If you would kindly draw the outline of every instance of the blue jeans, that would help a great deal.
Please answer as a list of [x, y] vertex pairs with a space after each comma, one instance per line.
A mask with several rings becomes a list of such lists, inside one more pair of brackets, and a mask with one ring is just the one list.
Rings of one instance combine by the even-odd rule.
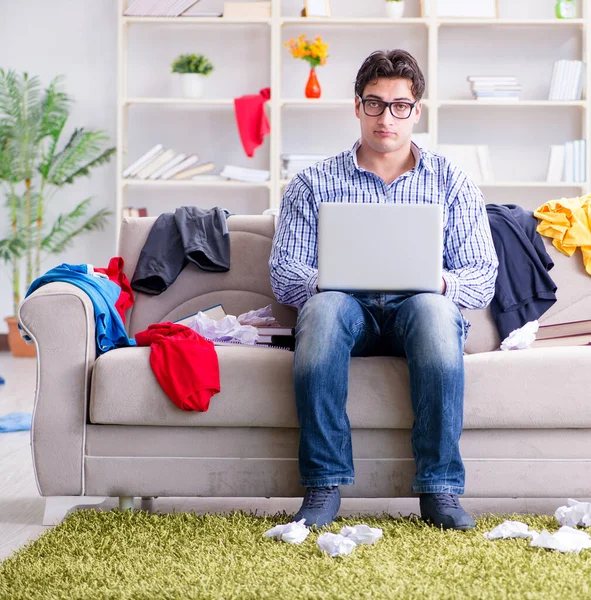
[[458, 448], [463, 422], [464, 371], [463, 352], [465, 338], [463, 319], [457, 306], [445, 296], [428, 293], [401, 295], [371, 294], [348, 294], [340, 292], [322, 292], [311, 297], [300, 311], [297, 323], [294, 362], [295, 395], [300, 426], [299, 464], [302, 486], [350, 485], [354, 483], [354, 473], [350, 426], [346, 410], [349, 365], [351, 356], [388, 355], [406, 357], [409, 367], [411, 402], [415, 418], [411, 439], [416, 468], [411, 491], [418, 493], [443, 493], [464, 494], [465, 471]]

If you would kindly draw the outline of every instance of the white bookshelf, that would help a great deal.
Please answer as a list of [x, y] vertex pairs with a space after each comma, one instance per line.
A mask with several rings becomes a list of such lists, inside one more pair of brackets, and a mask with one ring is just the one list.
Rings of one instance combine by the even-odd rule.
[[[351, 60], [343, 51], [343, 42], [362, 45], [362, 33], [372, 38], [392, 31], [403, 39], [424, 39], [423, 56], [417, 56], [427, 80], [424, 123], [419, 131], [429, 131], [429, 147], [434, 148], [440, 143], [457, 143], [446, 138], [446, 127], [452, 113], [457, 120], [459, 114], [488, 121], [492, 119], [541, 119], [540, 127], [550, 118], [570, 123], [568, 139], [591, 139], [591, 121], [589, 99], [591, 95], [591, 22], [589, 0], [581, 0], [579, 7], [581, 18], [566, 20], [548, 18], [548, 12], [529, 11], [531, 18], [469, 19], [437, 18], [435, 0], [431, 17], [421, 18], [417, 9], [408, 17], [395, 21], [379, 16], [357, 17], [339, 16], [336, 5], [342, 0], [332, 0], [333, 18], [304, 18], [292, 15], [299, 0], [272, 0], [272, 18], [266, 19], [123, 17], [128, 0], [119, 0], [118, 28], [117, 169], [119, 175], [137, 155], [128, 156], [130, 110], [158, 110], [158, 118], [166, 121], [167, 115], [185, 111], [189, 120], [194, 111], [222, 111], [228, 128], [234, 109], [234, 98], [226, 96], [196, 99], [129, 93], [129, 29], [156, 26], [159, 30], [195, 28], [195, 32], [214, 32], [217, 37], [254, 27], [268, 56], [268, 84], [273, 91], [266, 108], [271, 127], [268, 144], [270, 180], [262, 184], [235, 182], [212, 176], [186, 181], [146, 181], [117, 177], [117, 215], [126, 203], [129, 190], [169, 190], [172, 197], [161, 211], [171, 210], [175, 207], [174, 194], [183, 189], [254, 190], [267, 194], [266, 207], [277, 207], [287, 181], [281, 178], [280, 154], [293, 151], [286, 147], [286, 140], [308, 126], [312, 135], [317, 128], [306, 120], [328, 115], [337, 120], [353, 108], [353, 94], [349, 97], [327, 84], [323, 68], [318, 70], [324, 95], [318, 100], [305, 99], [303, 95], [306, 77], [300, 63], [288, 56], [284, 41], [305, 32], [306, 36], [322, 35], [330, 45], [329, 65], [340, 60]], [[446, 53], [456, 31], [462, 36], [470, 35], [475, 48], [486, 48], [489, 36], [539, 36], [542, 49], [545, 37], [554, 36], [571, 50], [564, 56], [557, 51], [555, 58], [577, 58], [586, 61], [584, 99], [575, 103], [545, 100], [540, 81], [534, 97], [516, 101], [477, 101], [470, 99], [466, 81], [460, 98], [450, 97], [443, 88], [449, 63]], [[546, 183], [541, 176], [530, 181], [508, 176], [495, 168], [496, 181], [479, 185], [484, 190], [496, 190], [495, 194], [506, 194], [506, 202], [513, 202], [512, 190], [579, 194], [590, 187], [587, 183]], [[351, 85], [360, 63], [347, 64], [347, 85]], [[299, 97], [288, 86], [297, 71]], [[537, 76], [549, 85], [551, 66]], [[591, 148], [587, 148], [587, 177], [591, 176]], [[504, 60], [503, 56], [491, 56], [489, 66]], [[314, 146], [310, 153], [333, 154]], [[511, 72], [512, 62], [506, 58], [506, 71]], [[485, 137], [469, 143], [489, 143]], [[258, 88], [252, 87], [242, 93], [256, 93]], [[368, 53], [363, 49], [360, 53], [361, 61]], [[383, 48], [383, 44], [376, 42], [374, 49]], [[406, 47], [392, 42], [389, 47]], [[225, 66], [216, 63], [217, 70]]]

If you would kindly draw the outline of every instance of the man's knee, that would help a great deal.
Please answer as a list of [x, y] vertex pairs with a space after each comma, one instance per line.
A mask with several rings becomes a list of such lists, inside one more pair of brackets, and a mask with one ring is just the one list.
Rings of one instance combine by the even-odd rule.
[[463, 325], [462, 315], [457, 305], [448, 298], [442, 295], [430, 293], [415, 294], [411, 299], [412, 309], [419, 316], [426, 321], [437, 321], [449, 324]]
[[350, 305], [354, 301], [351, 296], [342, 292], [332, 291], [329, 291], [316, 294], [306, 301], [298, 316], [298, 327], [305, 321], [326, 322], [335, 321]]

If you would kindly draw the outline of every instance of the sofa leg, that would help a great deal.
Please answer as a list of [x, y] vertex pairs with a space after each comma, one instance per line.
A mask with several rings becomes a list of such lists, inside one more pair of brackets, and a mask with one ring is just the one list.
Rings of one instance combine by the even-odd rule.
[[133, 510], [134, 508], [134, 497], [132, 496], [119, 496], [119, 509], [123, 511], [124, 510]]
[[141, 497], [141, 510], [146, 511], [149, 513], [153, 513], [153, 503], [154, 497]]

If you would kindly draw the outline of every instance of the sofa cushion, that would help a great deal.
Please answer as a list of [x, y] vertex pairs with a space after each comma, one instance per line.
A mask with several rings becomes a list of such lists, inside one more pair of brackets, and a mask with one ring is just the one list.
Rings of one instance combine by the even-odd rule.
[[[293, 354], [287, 351], [239, 346], [217, 346], [220, 368], [221, 392], [212, 398], [209, 410], [204, 413], [182, 411], [167, 398], [154, 377], [149, 364], [150, 348], [121, 348], [102, 355], [95, 363], [92, 379], [90, 403], [90, 421], [95, 424], [252, 427], [297, 427], [292, 371]], [[468, 429], [513, 428], [591, 428], [591, 404], [588, 400], [588, 368], [591, 357], [591, 347], [561, 347], [508, 352], [481, 353], [465, 357], [466, 382], [464, 427]], [[414, 424], [409, 395], [409, 378], [405, 359], [389, 357], [352, 358], [350, 367], [348, 413], [353, 428], [392, 429], [409, 429]]]

